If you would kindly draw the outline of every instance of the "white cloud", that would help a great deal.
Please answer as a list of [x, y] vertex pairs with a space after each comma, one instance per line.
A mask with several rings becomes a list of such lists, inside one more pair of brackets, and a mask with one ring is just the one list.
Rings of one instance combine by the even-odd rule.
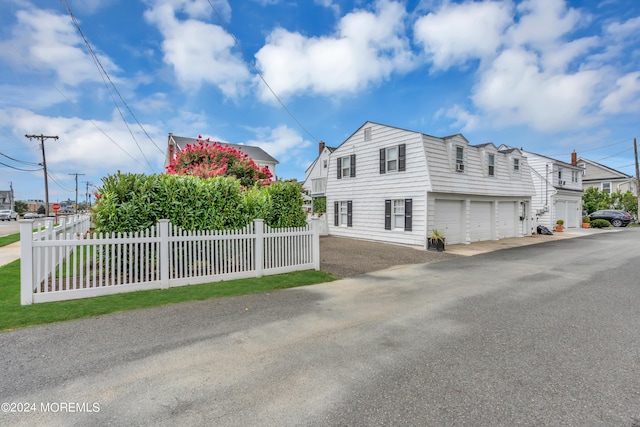
[[539, 66], [538, 58], [534, 53], [521, 49], [511, 49], [503, 52], [493, 63], [490, 69], [483, 73], [472, 97], [475, 104], [483, 113], [493, 117], [496, 125], [505, 126], [525, 124], [541, 131], [552, 131], [577, 127], [592, 123], [594, 118], [589, 116], [589, 110], [593, 105], [594, 94], [603, 77], [602, 72], [591, 70], [581, 71], [573, 74], [549, 73], [542, 71]]
[[421, 45], [432, 62], [434, 69], [440, 69], [445, 70], [456, 65], [461, 65], [471, 59], [482, 59], [494, 56], [503, 41], [502, 37], [505, 29], [512, 21], [512, 8], [510, 2], [485, 1], [456, 4], [445, 3], [437, 12], [430, 13], [418, 19], [414, 26], [415, 39]]
[[[24, 67], [23, 57], [40, 72], [44, 73], [53, 72], [60, 83], [71, 87], [80, 85], [86, 82], [102, 82], [99, 72], [93, 60], [86, 52], [86, 47], [68, 17], [39, 9], [29, 9], [16, 12], [17, 23], [12, 30], [13, 37], [9, 43], [0, 43], [0, 55]], [[110, 74], [119, 71], [115, 64], [107, 57], [98, 53], [97, 55], [102, 65]], [[21, 52], [19, 56], [15, 52], [14, 48]]]
[[164, 37], [162, 45], [164, 52], [164, 62], [173, 67], [180, 86], [196, 90], [204, 83], [215, 85], [228, 97], [234, 98], [242, 94], [244, 85], [249, 81], [250, 75], [248, 70], [241, 58], [233, 53], [234, 41], [232, 37], [224, 31], [222, 27], [210, 24], [191, 18], [182, 21], [176, 17], [177, 12], [181, 11], [192, 17], [201, 17], [212, 10], [206, 1], [161, 0], [155, 3], [153, 7], [145, 12], [145, 18], [151, 23], [155, 24]]
[[[46, 135], [59, 135], [59, 139], [46, 144], [47, 167], [53, 172], [79, 171], [86, 174], [99, 172], [100, 177], [121, 170], [136, 172], [150, 172], [145, 156], [156, 172], [161, 172], [165, 154], [159, 151], [135, 125], [129, 124], [142, 150], [138, 146], [117, 114], [109, 121], [86, 120], [75, 117], [68, 118], [39, 115], [23, 109], [0, 110], [0, 123], [11, 123], [14, 134], [33, 134], [35, 130]], [[152, 125], [145, 124], [145, 129], [151, 135], [160, 135], [160, 131]], [[164, 150], [165, 136], [154, 138], [157, 145]]]
[[310, 141], [306, 140], [295, 130], [283, 125], [273, 128], [257, 128], [251, 129], [257, 134], [255, 138], [246, 142], [247, 145], [260, 147], [272, 156], [281, 162], [291, 159], [300, 160], [307, 160], [302, 158], [307, 150], [311, 145]]
[[[362, 10], [355, 11], [344, 16], [339, 22], [336, 34], [332, 36], [310, 38], [281, 28], [276, 29], [268, 36], [266, 45], [256, 53], [257, 64], [269, 85], [281, 97], [291, 96], [297, 92], [307, 92], [328, 95], [356, 92], [372, 83], [388, 78], [393, 72], [406, 72], [414, 67], [413, 56], [404, 33], [403, 20], [406, 14], [404, 7], [399, 3], [386, 0], [381, 0], [376, 3], [375, 13]], [[257, 80], [261, 99], [273, 103], [273, 97], [266, 87]]]
[[575, 29], [584, 18], [577, 9], [567, 8], [565, 0], [525, 0], [518, 5], [517, 9], [520, 14], [519, 20], [509, 30], [508, 35], [511, 46], [529, 46], [538, 49], [544, 49], [556, 44], [559, 40]]
[[602, 100], [601, 106], [603, 113], [614, 114], [625, 112], [640, 112], [640, 72], [632, 72], [618, 79], [616, 83], [616, 88]]
[[441, 109], [435, 114], [436, 118], [443, 116], [455, 120], [450, 126], [458, 129], [462, 132], [472, 131], [476, 129], [480, 123], [480, 117], [469, 112], [459, 105], [455, 105], [447, 109]]

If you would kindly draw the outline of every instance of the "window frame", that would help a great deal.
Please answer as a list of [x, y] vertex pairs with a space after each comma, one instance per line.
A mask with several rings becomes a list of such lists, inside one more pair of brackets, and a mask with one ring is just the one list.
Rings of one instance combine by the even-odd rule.
[[515, 173], [519, 173], [521, 169], [520, 168], [520, 158], [513, 158], [513, 170]]
[[[394, 231], [403, 231], [408, 232], [412, 231], [412, 210], [413, 200], [409, 198], [404, 199], [385, 199], [385, 230]], [[399, 211], [398, 205], [402, 203], [402, 215]], [[398, 223], [402, 223], [402, 226], [398, 226]]]
[[491, 153], [489, 153], [487, 157], [487, 173], [489, 177], [494, 177], [495, 175], [495, 154]]
[[465, 171], [464, 152], [464, 147], [460, 146], [455, 146], [455, 169], [457, 172], [461, 172], [461, 173]]

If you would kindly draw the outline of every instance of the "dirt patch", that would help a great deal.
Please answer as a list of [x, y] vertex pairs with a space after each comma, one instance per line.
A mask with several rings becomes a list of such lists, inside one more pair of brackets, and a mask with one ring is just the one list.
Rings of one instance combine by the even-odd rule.
[[389, 244], [332, 236], [321, 236], [320, 241], [320, 269], [333, 274], [338, 277], [351, 277], [400, 265], [432, 263], [454, 258], [459, 256], [445, 252], [427, 251], [405, 246]]

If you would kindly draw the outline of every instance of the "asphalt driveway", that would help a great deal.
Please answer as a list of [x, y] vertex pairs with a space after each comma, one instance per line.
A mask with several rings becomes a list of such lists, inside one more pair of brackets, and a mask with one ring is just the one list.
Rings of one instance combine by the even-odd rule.
[[342, 278], [351, 277], [397, 266], [415, 264], [422, 264], [441, 261], [453, 258], [458, 255], [446, 252], [426, 251], [410, 247], [332, 236], [321, 236], [320, 241], [320, 269]]

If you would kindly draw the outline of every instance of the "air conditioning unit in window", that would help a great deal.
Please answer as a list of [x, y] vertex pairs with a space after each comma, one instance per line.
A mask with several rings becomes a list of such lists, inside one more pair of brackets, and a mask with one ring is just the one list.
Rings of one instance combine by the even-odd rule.
[[456, 171], [461, 172], [465, 171], [464, 170], [464, 164], [456, 164]]

